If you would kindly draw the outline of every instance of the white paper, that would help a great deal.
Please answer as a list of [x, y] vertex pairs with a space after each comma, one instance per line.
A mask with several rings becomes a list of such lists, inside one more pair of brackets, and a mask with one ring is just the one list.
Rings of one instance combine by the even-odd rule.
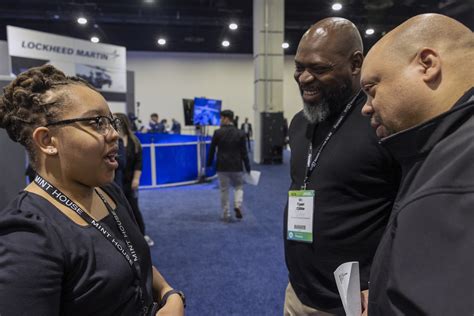
[[361, 294], [360, 287], [359, 264], [358, 262], [348, 262], [340, 265], [334, 272], [334, 274], [338, 290], [342, 301], [346, 316], [361, 316]]
[[259, 171], [252, 170], [250, 173], [244, 173], [244, 181], [249, 184], [254, 185], [258, 185], [260, 177], [261, 172]]

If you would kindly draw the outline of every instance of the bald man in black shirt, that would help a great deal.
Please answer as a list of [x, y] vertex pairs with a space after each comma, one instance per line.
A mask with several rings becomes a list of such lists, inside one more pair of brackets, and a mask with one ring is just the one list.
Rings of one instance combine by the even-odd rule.
[[[291, 180], [290, 195], [302, 197], [294, 210], [289, 202], [285, 210], [284, 222], [285, 254], [289, 275], [289, 284], [287, 288], [284, 315], [339, 315], [344, 313], [333, 273], [340, 264], [350, 261], [358, 261], [360, 265], [361, 289], [367, 294], [369, 273], [374, 253], [387, 223], [399, 183], [399, 168], [387, 151], [380, 146], [368, 119], [359, 114], [366, 98], [360, 90], [359, 80], [363, 57], [362, 41], [358, 30], [350, 21], [340, 18], [327, 18], [313, 25], [302, 37], [295, 58], [295, 77], [303, 99], [303, 110], [294, 116], [289, 129], [289, 139], [291, 151]], [[301, 210], [304, 198], [309, 196], [312, 208]], [[303, 210], [308, 212], [303, 216], [299, 216]], [[310, 167], [308, 161], [313, 162]]]

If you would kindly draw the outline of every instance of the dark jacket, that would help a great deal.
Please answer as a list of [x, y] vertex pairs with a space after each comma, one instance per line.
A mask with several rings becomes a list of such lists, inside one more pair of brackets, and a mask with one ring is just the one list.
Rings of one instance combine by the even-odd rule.
[[118, 144], [118, 154], [116, 159], [118, 163], [118, 167], [115, 171], [115, 174], [114, 181], [123, 191], [124, 173], [127, 159], [126, 150], [123, 140], [119, 137]]
[[386, 316], [397, 315], [473, 315], [474, 311], [474, 119], [474, 88], [472, 88], [451, 110], [425, 123], [383, 139], [382, 144], [391, 151], [401, 164], [403, 177], [399, 193], [386, 231], [378, 249], [371, 272], [369, 314]]
[[124, 186], [130, 186], [133, 179], [134, 173], [138, 170], [142, 170], [142, 149], [140, 145], [138, 149], [130, 136], [128, 138], [127, 146], [125, 147], [126, 155], [126, 166], [124, 169], [123, 182], [124, 180]]
[[208, 166], [212, 165], [216, 148], [217, 146], [217, 172], [238, 172], [243, 171], [243, 163], [245, 166], [245, 170], [250, 173], [250, 165], [246, 145], [246, 137], [244, 133], [238, 129], [233, 125], [224, 125], [214, 132], [207, 161]]
[[148, 132], [153, 133], [164, 133], [165, 131], [165, 126], [164, 124], [160, 122], [156, 122], [150, 121], [149, 125]]
[[[321, 154], [316, 168], [312, 174], [307, 188], [315, 191], [313, 226], [313, 243], [306, 243], [287, 240], [287, 206], [285, 210], [284, 223], [284, 237], [286, 262], [289, 272], [289, 279], [298, 297], [304, 304], [328, 312], [342, 314], [342, 303], [339, 296], [333, 273], [340, 264], [350, 261], [360, 261], [361, 290], [367, 289], [370, 269], [373, 257], [388, 220], [399, 182], [399, 168], [389, 153], [380, 146], [368, 118], [362, 116], [360, 112], [366, 98], [362, 93], [357, 99], [351, 111], [327, 144]], [[291, 154], [291, 190], [300, 190], [304, 180], [309, 144], [314, 135], [313, 147], [318, 149], [336, 120], [325, 121], [315, 126], [307, 121], [301, 111], [293, 118], [289, 131]], [[313, 155], [318, 151], [314, 150]]]
[[181, 134], [181, 124], [178, 122], [173, 122], [171, 129], [171, 130], [173, 133], [174, 134]]
[[[248, 123], [242, 123], [240, 129], [244, 132], [246, 136], [252, 137], [253, 133], [252, 128], [252, 124]], [[248, 125], [248, 131], [246, 134], [245, 130], [245, 126]]]

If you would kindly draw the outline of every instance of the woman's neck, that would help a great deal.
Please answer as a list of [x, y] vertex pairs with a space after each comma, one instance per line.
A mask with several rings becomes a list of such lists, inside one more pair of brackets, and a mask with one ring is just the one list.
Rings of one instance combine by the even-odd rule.
[[80, 183], [76, 181], [70, 181], [54, 176], [52, 173], [44, 172], [39, 175], [59, 190], [70, 199], [76, 203], [81, 205], [85, 210], [90, 210], [92, 206], [95, 188]]

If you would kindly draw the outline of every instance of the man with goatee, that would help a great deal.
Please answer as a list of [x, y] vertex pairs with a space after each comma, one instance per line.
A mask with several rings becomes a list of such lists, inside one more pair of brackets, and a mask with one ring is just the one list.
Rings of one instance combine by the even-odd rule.
[[304, 34], [299, 44], [295, 58], [295, 78], [302, 96], [303, 110], [295, 115], [289, 129], [289, 136], [291, 152], [291, 185], [284, 217], [284, 237], [286, 262], [289, 273], [289, 283], [286, 291], [284, 315], [342, 315], [343, 310], [333, 273], [340, 264], [351, 261], [358, 261], [360, 266], [361, 291], [367, 296], [369, 273], [375, 251], [386, 226], [399, 183], [399, 168], [389, 153], [380, 146], [368, 118], [362, 116], [360, 112], [367, 98], [360, 90], [360, 73], [363, 60], [363, 47], [360, 35], [354, 24], [343, 18], [327, 18], [316, 23]]

